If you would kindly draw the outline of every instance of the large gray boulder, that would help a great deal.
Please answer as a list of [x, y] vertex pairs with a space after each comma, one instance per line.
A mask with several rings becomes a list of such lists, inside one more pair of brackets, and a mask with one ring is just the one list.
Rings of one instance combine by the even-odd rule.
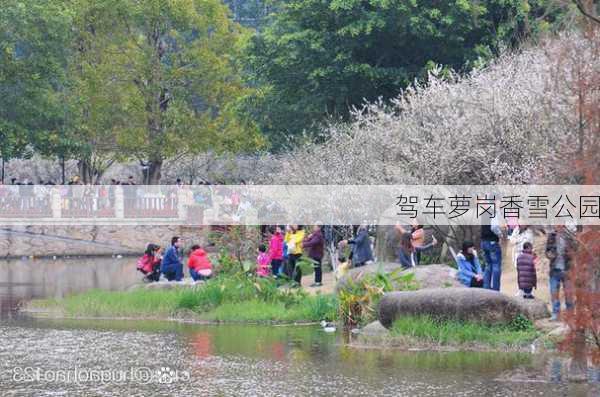
[[411, 268], [401, 272], [402, 275], [412, 273], [419, 285], [419, 289], [445, 288], [456, 287], [464, 287], [456, 278], [457, 270], [449, 266], [440, 264], [432, 264], [430, 265], [422, 265]]
[[397, 263], [376, 263], [356, 268], [350, 269], [348, 273], [338, 281], [336, 288], [336, 292], [346, 289], [351, 284], [350, 280], [357, 282], [369, 275], [379, 272], [389, 273], [397, 271], [399, 275], [413, 274], [419, 289], [462, 287], [462, 285], [456, 278], [456, 270], [450, 266], [438, 264], [426, 265], [422, 265], [405, 270]]
[[194, 288], [200, 286], [205, 282], [199, 281], [195, 282], [190, 278], [184, 278], [183, 280], [178, 282], [174, 281], [173, 282], [165, 281], [154, 282], [143, 284], [144, 288], [150, 290], [166, 290], [178, 288]]
[[548, 318], [551, 316], [548, 306], [545, 302], [539, 299], [525, 299], [521, 297], [516, 297], [512, 299], [514, 299], [528, 318], [533, 321], [541, 319]]
[[386, 293], [380, 301], [379, 310], [379, 320], [386, 328], [390, 328], [395, 319], [405, 316], [427, 315], [437, 319], [479, 322], [487, 324], [507, 324], [520, 314], [529, 318], [531, 314], [523, 305], [514, 298], [495, 291], [477, 288], [443, 288], [412, 291], [405, 291]]
[[337, 292], [348, 289], [352, 283], [358, 282], [369, 275], [374, 274], [379, 272], [390, 273], [397, 270], [401, 269], [400, 264], [396, 263], [372, 263], [367, 265], [356, 268], [351, 269], [338, 281], [336, 285], [335, 290]]

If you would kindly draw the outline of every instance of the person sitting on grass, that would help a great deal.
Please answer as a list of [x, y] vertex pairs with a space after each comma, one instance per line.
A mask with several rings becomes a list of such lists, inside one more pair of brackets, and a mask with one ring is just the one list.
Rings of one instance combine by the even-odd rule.
[[522, 251], [517, 258], [518, 286], [524, 293], [523, 297], [527, 299], [533, 299], [532, 289], [537, 287], [537, 278], [535, 264], [536, 257], [532, 250], [532, 244], [529, 242], [525, 242], [522, 247]]
[[256, 271], [257, 276], [262, 277], [268, 277], [270, 274], [270, 270], [271, 260], [269, 255], [267, 252], [267, 248], [265, 244], [260, 244], [258, 248], [257, 264]]
[[398, 254], [399, 261], [403, 268], [408, 269], [406, 268], [415, 267], [418, 263], [416, 256], [416, 253], [429, 249], [437, 244], [436, 238], [432, 235], [432, 242], [428, 244], [424, 244], [419, 246], [415, 246], [413, 238], [412, 233], [406, 231], [401, 237], [400, 248]]
[[212, 275], [212, 264], [205, 250], [198, 245], [193, 245], [188, 259], [188, 264], [189, 272], [191, 277], [194, 281], [205, 280], [209, 279]]
[[483, 288], [483, 273], [474, 245], [471, 241], [463, 241], [462, 251], [457, 255], [456, 259], [458, 266], [458, 278], [461, 283], [468, 287]]
[[183, 277], [183, 270], [182, 255], [180, 249], [183, 242], [179, 237], [176, 236], [171, 239], [171, 246], [167, 250], [162, 260], [160, 271], [168, 281], [181, 281]]
[[149, 282], [155, 282], [159, 280], [160, 274], [161, 257], [160, 250], [160, 246], [155, 244], [149, 243], [144, 254], [137, 262], [137, 270], [141, 272], [145, 275], [144, 281]]

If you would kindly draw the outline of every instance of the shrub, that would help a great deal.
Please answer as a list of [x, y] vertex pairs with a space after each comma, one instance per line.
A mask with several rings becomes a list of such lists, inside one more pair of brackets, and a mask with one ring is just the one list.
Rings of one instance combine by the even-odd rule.
[[339, 291], [339, 307], [340, 317], [346, 326], [351, 327], [360, 324], [366, 323], [375, 319], [376, 315], [376, 310], [380, 300], [384, 293], [396, 290], [414, 290], [418, 288], [413, 273], [402, 275], [398, 273], [403, 269], [398, 269], [390, 273], [385, 273], [381, 271], [371, 274], [366, 275], [357, 281], [349, 279], [346, 288]]

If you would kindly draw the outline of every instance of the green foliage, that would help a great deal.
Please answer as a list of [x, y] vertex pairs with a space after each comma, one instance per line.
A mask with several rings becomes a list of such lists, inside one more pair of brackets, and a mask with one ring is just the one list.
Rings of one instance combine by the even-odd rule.
[[418, 285], [414, 278], [414, 273], [400, 275], [401, 268], [390, 273], [378, 272], [359, 277], [358, 281], [348, 278], [347, 283], [338, 293], [340, 317], [346, 326], [350, 327], [372, 321], [376, 318], [376, 310], [380, 300], [385, 292], [407, 290], [414, 290], [418, 289]]
[[43, 145], [35, 145], [38, 138], [41, 143], [48, 134], [59, 129], [63, 119], [61, 103], [56, 94], [64, 83], [66, 76], [66, 61], [68, 50], [68, 39], [72, 22], [72, 12], [63, 1], [33, 0], [26, 2], [15, 0], [4, 0], [0, 9], [0, 143], [0, 155], [5, 159], [30, 155], [29, 146], [32, 142], [37, 149]]
[[526, 317], [521, 314], [519, 314], [512, 320], [508, 326], [508, 328], [514, 331], [530, 331], [534, 330], [534, 326], [532, 322]]
[[249, 81], [262, 87], [246, 101], [246, 107], [276, 146], [285, 143], [282, 138], [288, 135], [295, 135], [330, 116], [336, 118], [348, 118], [351, 106], [361, 106], [365, 100], [389, 99], [396, 96], [417, 78], [422, 78], [437, 65], [463, 71], [492, 57], [503, 44], [516, 45], [522, 39], [536, 34], [544, 28], [546, 21], [553, 22], [557, 12], [547, 12], [548, 0], [494, 0], [485, 2], [464, 0], [422, 1], [335, 0], [330, 1], [293, 0], [284, 4], [267, 27], [248, 44], [246, 62], [250, 71]]
[[307, 256], [304, 255], [298, 259], [296, 263], [296, 265], [300, 270], [302, 275], [305, 276], [310, 275], [315, 272], [314, 271], [314, 267], [317, 263], [316, 261]]
[[[118, 136], [119, 145], [131, 154], [148, 164], [150, 170], [145, 182], [156, 183], [160, 175], [160, 167], [163, 160], [181, 152], [197, 152], [209, 149], [242, 150], [252, 148], [261, 142], [254, 126], [236, 116], [236, 102], [238, 98], [249, 93], [241, 80], [238, 66], [235, 61], [248, 33], [240, 26], [229, 19], [228, 9], [218, 0], [178, 0], [172, 1], [144, 0], [118, 2], [117, 18], [105, 20], [111, 25], [110, 37], [112, 46], [106, 46], [110, 54], [111, 69], [122, 89], [128, 92], [125, 105], [128, 110], [128, 123]], [[89, 6], [95, 7], [96, 2], [90, 1]], [[115, 15], [113, 9], [107, 15]]]
[[[255, 266], [255, 259], [257, 255], [257, 248], [260, 242], [260, 231], [258, 227], [238, 226], [226, 226], [221, 229], [211, 231], [208, 236], [210, 244], [220, 247], [217, 271], [223, 271], [228, 274], [235, 274], [240, 271], [245, 272], [251, 272]], [[236, 262], [236, 266], [231, 262]]]
[[221, 275], [193, 288], [177, 288], [165, 290], [156, 290], [138, 289], [133, 291], [117, 292], [94, 290], [66, 297], [62, 300], [41, 300], [33, 303], [34, 306], [47, 309], [62, 308], [68, 315], [92, 317], [165, 317], [174, 315], [182, 311], [193, 311], [199, 318], [222, 321], [251, 321], [255, 322], [268, 321], [282, 322], [335, 320], [337, 316], [337, 299], [331, 295], [321, 295], [311, 296], [302, 290], [279, 289], [274, 279], [249, 277], [241, 272], [236, 275]]
[[148, 165], [146, 183], [156, 183], [160, 177], [160, 169], [164, 160], [182, 152], [193, 153], [208, 150], [221, 151], [225, 150], [238, 151], [251, 150], [264, 144], [254, 124], [238, 114], [239, 99], [252, 92], [242, 81], [238, 58], [250, 32], [231, 20], [227, 7], [218, 0], [105, 0], [32, 1], [6, 0], [0, 11], [0, 133], [5, 143], [2, 154], [6, 158], [19, 156], [28, 143], [44, 155], [78, 159], [85, 180], [96, 179], [116, 160], [133, 157]]
[[532, 342], [538, 336], [538, 332], [532, 327], [516, 329], [512, 325], [502, 326], [492, 326], [469, 322], [438, 320], [425, 316], [416, 317], [410, 316], [405, 316], [398, 319], [393, 323], [391, 331], [393, 336], [414, 338], [420, 341], [442, 345], [484, 344], [494, 346], [523, 346]]

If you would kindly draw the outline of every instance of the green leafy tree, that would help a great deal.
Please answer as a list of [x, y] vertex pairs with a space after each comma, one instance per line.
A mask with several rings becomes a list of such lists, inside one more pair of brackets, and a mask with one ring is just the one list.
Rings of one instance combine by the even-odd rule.
[[247, 49], [247, 65], [250, 72], [249, 80], [261, 88], [254, 96], [247, 98], [246, 107], [275, 144], [280, 144], [285, 136], [294, 135], [327, 117], [346, 118], [352, 106], [359, 106], [366, 100], [388, 99], [395, 96], [416, 78], [424, 78], [428, 69], [438, 64], [457, 70], [465, 70], [497, 52], [503, 43], [514, 46], [523, 38], [546, 28], [555, 15], [546, 8], [546, 0], [493, 0], [489, 1], [451, 0], [441, 1], [423, 0], [293, 0], [281, 6], [281, 12], [275, 15], [271, 24], [252, 40]]
[[69, 3], [74, 11], [72, 34], [67, 69], [69, 77], [61, 94], [65, 108], [64, 129], [59, 136], [54, 137], [58, 145], [53, 146], [54, 151], [61, 152], [61, 146], [71, 149], [78, 161], [79, 175], [84, 183], [97, 183], [105, 172], [115, 161], [125, 158], [119, 149], [117, 141], [119, 133], [127, 127], [127, 98], [136, 94], [132, 88], [120, 83], [118, 71], [113, 65], [112, 59], [114, 55], [119, 53], [119, 36], [112, 35], [115, 23], [123, 14], [122, 3], [111, 0], [100, 2], [94, 2], [87, 0], [73, 0]]
[[[208, 150], [244, 150], [261, 144], [261, 139], [254, 125], [237, 116], [237, 99], [249, 93], [242, 81], [236, 60], [248, 33], [230, 19], [228, 8], [217, 0], [150, 0], [132, 1], [114, 1], [110, 9], [109, 30], [96, 34], [103, 42], [104, 60], [98, 64], [93, 76], [88, 77], [99, 80], [99, 90], [120, 95], [113, 100], [123, 109], [125, 116], [115, 124], [115, 120], [98, 120], [94, 122], [115, 127], [116, 142], [123, 153], [138, 159], [144, 167], [144, 183], [153, 184], [160, 180], [162, 164], [169, 157]], [[110, 95], [96, 96], [102, 106], [111, 107]], [[89, 7], [95, 7], [94, 2], [89, 2]]]
[[5, 0], [0, 8], [0, 154], [3, 163], [13, 158], [29, 155], [33, 149], [46, 149], [41, 143], [47, 141], [48, 137], [58, 129], [62, 122], [62, 106], [55, 94], [64, 82], [65, 76], [65, 62], [68, 50], [66, 45], [70, 32], [71, 13], [62, 1], [33, 0], [29, 1]]

